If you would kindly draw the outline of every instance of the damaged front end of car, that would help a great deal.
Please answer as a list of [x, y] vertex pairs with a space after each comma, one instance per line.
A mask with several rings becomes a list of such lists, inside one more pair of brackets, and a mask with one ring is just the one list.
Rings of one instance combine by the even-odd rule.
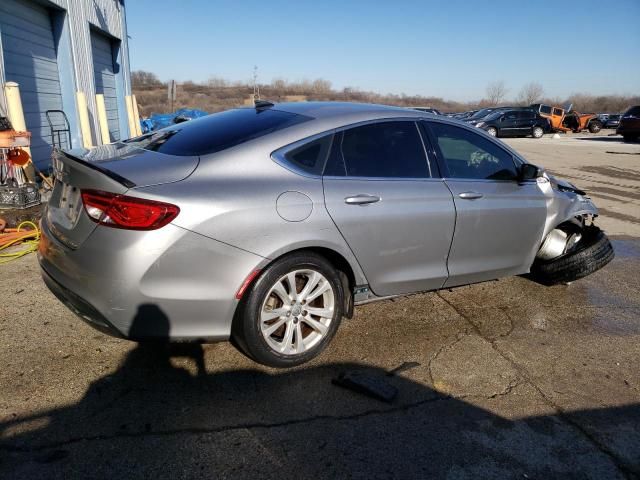
[[613, 248], [603, 231], [593, 223], [598, 215], [598, 209], [586, 192], [566, 181], [557, 178], [545, 172], [538, 180], [538, 184], [547, 197], [547, 215], [542, 242], [536, 256], [531, 272], [536, 279], [546, 284], [569, 283], [597, 271], [611, 261], [614, 256]]

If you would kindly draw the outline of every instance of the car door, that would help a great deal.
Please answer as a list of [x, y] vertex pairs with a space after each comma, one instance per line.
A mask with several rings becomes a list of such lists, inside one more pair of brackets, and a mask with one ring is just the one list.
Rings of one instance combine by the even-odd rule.
[[455, 232], [448, 260], [449, 277], [444, 287], [471, 283], [528, 272], [541, 242], [546, 216], [546, 203], [545, 198], [536, 181], [517, 182], [517, 166], [512, 154], [491, 139], [470, 129], [440, 122], [429, 122], [428, 127], [432, 143], [447, 185], [452, 192], [457, 213]]
[[352, 127], [339, 132], [335, 136], [323, 178], [326, 208], [360, 264], [374, 294], [382, 296], [441, 288], [448, 277], [446, 263], [455, 223], [455, 210], [451, 193], [437, 173], [436, 166], [429, 163], [418, 124], [412, 120], [396, 120], [369, 123]]
[[527, 111], [521, 111], [517, 112], [516, 129], [514, 130], [515, 134], [521, 136], [525, 136], [531, 134], [534, 118], [533, 112]]
[[518, 116], [518, 112], [508, 111], [503, 114], [498, 123], [499, 132], [500, 136], [512, 136], [517, 135], [518, 127], [517, 122]]

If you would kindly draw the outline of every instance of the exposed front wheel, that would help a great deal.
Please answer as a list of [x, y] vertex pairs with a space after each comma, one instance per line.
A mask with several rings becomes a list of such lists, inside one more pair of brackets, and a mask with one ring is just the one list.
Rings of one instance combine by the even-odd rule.
[[542, 137], [544, 133], [544, 130], [539, 126], [534, 126], [532, 130], [532, 136], [537, 139]]
[[601, 122], [597, 120], [592, 120], [589, 124], [588, 128], [590, 133], [597, 133], [601, 130], [603, 126]]
[[271, 367], [290, 367], [309, 361], [320, 353], [330, 341], [337, 329], [343, 315], [344, 296], [343, 285], [337, 272], [327, 260], [317, 254], [301, 252], [278, 260], [268, 267], [251, 288], [245, 302], [240, 305], [234, 322], [232, 335], [235, 342], [246, 354], [258, 362]]
[[591, 226], [584, 228], [580, 241], [572, 248], [564, 254], [546, 261], [536, 260], [531, 270], [533, 276], [542, 283], [550, 285], [570, 282], [585, 277], [607, 265], [614, 257], [613, 247], [604, 232], [597, 227]]
[[494, 137], [497, 137], [497, 133], [498, 133], [496, 128], [494, 127], [490, 127], [486, 130], [488, 134]]

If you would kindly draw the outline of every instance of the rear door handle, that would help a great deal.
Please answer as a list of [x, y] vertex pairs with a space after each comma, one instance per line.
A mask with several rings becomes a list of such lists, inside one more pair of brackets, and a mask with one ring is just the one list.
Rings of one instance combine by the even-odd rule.
[[465, 192], [463, 192], [458, 195], [461, 199], [470, 199], [468, 200], [478, 199], [483, 197], [483, 194], [479, 192], [469, 191]]
[[357, 194], [359, 195], [350, 196], [345, 198], [345, 203], [349, 205], [362, 205], [374, 203], [380, 201], [380, 197], [374, 195], [364, 194]]

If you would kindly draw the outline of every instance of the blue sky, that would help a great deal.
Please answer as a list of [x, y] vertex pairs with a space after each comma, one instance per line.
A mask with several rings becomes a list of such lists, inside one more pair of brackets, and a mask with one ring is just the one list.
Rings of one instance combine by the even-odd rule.
[[212, 76], [235, 80], [250, 80], [254, 64], [258, 66], [259, 79], [265, 83], [277, 77], [292, 80], [325, 78], [336, 88], [351, 86], [382, 93], [400, 93], [436, 96], [463, 101], [481, 98], [489, 81], [503, 80], [513, 98], [525, 82], [536, 81], [542, 84], [548, 97], [563, 97], [580, 92], [598, 94], [640, 94], [640, 0], [542, 0], [527, 2], [515, 0], [375, 1], [344, 0], [284, 1], [130, 0], [126, 3], [132, 68], [155, 72], [162, 79], [203, 81]]

